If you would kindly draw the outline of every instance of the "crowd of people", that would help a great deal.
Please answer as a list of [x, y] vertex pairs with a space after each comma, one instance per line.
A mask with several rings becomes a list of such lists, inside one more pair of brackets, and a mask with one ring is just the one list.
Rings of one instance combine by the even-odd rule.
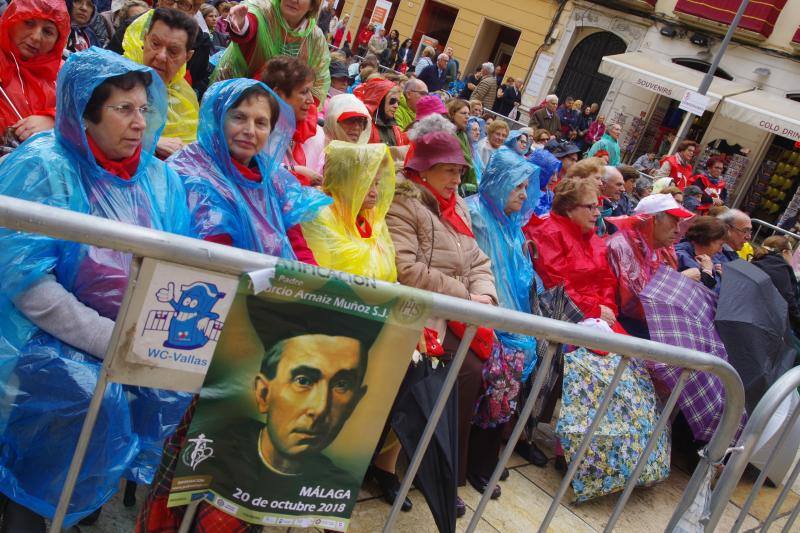
[[[354, 41], [366, 56], [352, 72], [346, 54], [327, 48], [347, 40], [347, 17], [335, 21], [327, 7], [328, 32], [316, 24], [321, 0], [257, 0], [244, 4], [159, 0], [154, 8], [139, 0], [103, 6], [91, 0], [13, 0], [0, 19], [0, 119], [6, 133], [0, 194], [449, 295], [476, 303], [533, 313], [536, 295], [561, 286], [584, 322], [624, 335], [651, 337], [640, 294], [656, 273], [668, 268], [713, 291], [752, 233], [748, 215], [725, 207], [724, 160], [713, 158], [699, 174], [691, 168], [697, 145], [686, 140], [653, 171], [657, 181], [620, 162], [619, 124], [606, 125], [596, 106], [551, 95], [531, 117], [531, 127], [512, 130], [506, 121], [483, 112], [499, 105], [510, 111], [518, 105], [519, 79], [498, 84], [494, 64], [484, 63], [457, 96], [440, 91], [454, 75], [452, 50], [425, 52], [416, 67], [408, 62], [410, 43], [381, 28]], [[0, 489], [6, 498], [1, 531], [40, 531], [54, 510], [71, 454], [63, 452], [76, 441], [128, 282], [129, 254], [4, 229], [0, 233], [0, 302], [6, 319], [0, 327], [0, 417], [6, 453], [0, 454]], [[100, 417], [109, 436], [94, 440], [67, 517], [72, 521], [93, 517], [117, 488], [120, 478], [151, 486], [137, 521], [137, 531], [177, 531], [184, 509], [166, 507], [170, 484], [196, 404], [189, 395], [109, 386]], [[458, 375], [457, 480], [500, 498], [502, 488], [488, 486], [517, 397], [512, 394], [486, 412], [477, 413], [490, 387], [483, 369], [500, 356], [519, 385], [538, 372], [536, 338], [482, 328]], [[797, 281], [785, 279], [788, 244], [777, 240], [758, 250], [754, 263], [773, 273], [798, 325]], [[457, 324], [430, 323], [417, 351], [448, 362], [464, 332]], [[392, 503], [400, 486], [395, 470], [401, 446], [385, 446], [369, 472]], [[247, 531], [249, 526], [204, 503], [195, 517], [195, 531]], [[385, 50], [394, 50], [408, 77], [378, 72]], [[532, 444], [523, 453], [541, 467], [547, 458]], [[697, 446], [707, 441], [707, 433], [694, 433]], [[459, 516], [466, 512], [463, 500], [455, 498]]]

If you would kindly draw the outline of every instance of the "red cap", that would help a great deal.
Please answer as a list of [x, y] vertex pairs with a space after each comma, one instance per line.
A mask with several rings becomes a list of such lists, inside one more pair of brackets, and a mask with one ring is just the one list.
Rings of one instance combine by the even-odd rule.
[[356, 111], [345, 111], [338, 117], [337, 122], [342, 122], [351, 118], [362, 118], [366, 119], [370, 118], [366, 114]]

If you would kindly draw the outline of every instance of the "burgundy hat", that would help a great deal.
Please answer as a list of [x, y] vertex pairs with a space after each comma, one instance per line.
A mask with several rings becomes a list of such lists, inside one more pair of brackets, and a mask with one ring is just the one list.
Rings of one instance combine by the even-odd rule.
[[468, 165], [458, 139], [450, 133], [442, 131], [436, 131], [424, 135], [412, 144], [405, 162], [405, 167], [420, 173], [426, 171], [436, 164], [454, 164], [464, 166]]
[[419, 99], [417, 103], [416, 120], [419, 120], [433, 114], [446, 114], [447, 112], [444, 104], [438, 96], [434, 95], [428, 95]]

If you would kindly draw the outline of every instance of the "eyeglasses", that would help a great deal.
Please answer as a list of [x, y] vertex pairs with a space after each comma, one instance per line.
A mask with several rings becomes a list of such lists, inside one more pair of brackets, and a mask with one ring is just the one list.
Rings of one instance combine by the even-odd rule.
[[579, 208], [584, 208], [590, 211], [596, 211], [594, 210], [600, 211], [600, 207], [597, 203], [593, 203], [591, 204], [578, 204], [574, 207]]
[[342, 124], [354, 125], [358, 125], [362, 128], [366, 128], [368, 124], [368, 120], [363, 117], [351, 117], [341, 121]]
[[388, 104], [391, 105], [396, 105], [399, 103], [399, 99], [395, 97], [393, 97], [388, 100]]
[[128, 118], [132, 117], [136, 111], [145, 118], [153, 112], [153, 108], [147, 104], [139, 107], [137, 107], [130, 103], [122, 103], [124, 104], [112, 105], [106, 105], [103, 107], [113, 110], [123, 117]]
[[407, 92], [411, 93], [415, 93], [420, 95], [424, 97], [425, 96], [429, 95], [429, 93], [428, 91], [420, 90], [408, 90]]

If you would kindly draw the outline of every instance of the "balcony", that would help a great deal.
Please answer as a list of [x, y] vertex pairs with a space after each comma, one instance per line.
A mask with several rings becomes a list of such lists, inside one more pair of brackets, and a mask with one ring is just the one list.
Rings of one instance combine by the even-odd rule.
[[[741, 3], [741, 0], [717, 0], [710, 2], [703, 0], [678, 0], [674, 10], [678, 17], [688, 23], [702, 27], [718, 33], [725, 33]], [[762, 41], [770, 36], [781, 11], [786, 4], [786, 0], [761, 0], [749, 4], [736, 32], [737, 37], [745, 40], [756, 41]]]
[[611, 8], [624, 9], [632, 9], [641, 12], [650, 13], [654, 12], [657, 0], [593, 0], [593, 3], [600, 4]]

